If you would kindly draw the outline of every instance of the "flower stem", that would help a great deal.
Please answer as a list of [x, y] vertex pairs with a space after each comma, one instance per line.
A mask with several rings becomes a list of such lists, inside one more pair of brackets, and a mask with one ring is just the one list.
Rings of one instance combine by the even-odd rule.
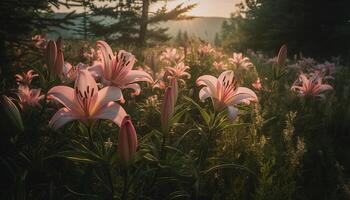
[[89, 140], [92, 146], [93, 146], [93, 124], [89, 126], [88, 137], [89, 135]]
[[122, 198], [120, 199], [125, 200], [129, 199], [128, 198], [128, 170], [126, 167], [124, 171], [123, 169], [123, 179], [124, 179], [123, 183], [124, 181], [123, 186], [124, 184], [123, 189]]
[[[160, 151], [160, 155], [159, 159], [160, 161], [164, 159], [165, 159], [166, 155], [165, 145], [166, 143], [166, 136], [168, 133], [165, 134], [163, 131], [162, 143]], [[158, 177], [160, 169], [160, 165], [158, 165], [157, 169], [153, 178], [151, 184], [149, 188], [151, 189], [154, 185]]]

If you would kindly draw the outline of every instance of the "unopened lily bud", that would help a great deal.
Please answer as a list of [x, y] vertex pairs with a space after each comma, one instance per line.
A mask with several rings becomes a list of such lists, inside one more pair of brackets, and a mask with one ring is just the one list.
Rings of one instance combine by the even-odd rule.
[[64, 56], [62, 51], [60, 50], [58, 50], [57, 55], [57, 56], [54, 67], [51, 71], [53, 72], [53, 74], [57, 75], [61, 75], [63, 71], [64, 65]]
[[21, 131], [25, 130], [24, 129], [24, 127], [21, 115], [17, 107], [7, 96], [3, 95], [2, 96], [2, 102], [4, 110], [8, 116], [17, 128]]
[[131, 120], [130, 116], [126, 115], [128, 116], [125, 116], [121, 124], [118, 141], [118, 151], [122, 161], [123, 161], [125, 165], [128, 165], [135, 154], [137, 149], [138, 143], [136, 131]]
[[166, 88], [165, 95], [164, 93], [164, 98], [161, 109], [161, 120], [163, 131], [167, 131], [169, 129], [170, 121], [175, 111], [175, 107], [178, 93], [178, 87], [177, 80], [174, 78], [172, 78], [170, 84], [170, 86]]
[[49, 70], [50, 70], [51, 72], [54, 67], [56, 62], [57, 54], [57, 47], [55, 41], [50, 40], [48, 43], [45, 51], [46, 63]]
[[172, 93], [173, 98], [174, 106], [175, 107], [177, 101], [178, 95], [178, 82], [176, 78], [174, 77], [170, 79], [170, 86], [173, 88]]
[[279, 51], [277, 58], [277, 63], [279, 66], [283, 66], [285, 64], [287, 57], [287, 47], [286, 45], [282, 45]]

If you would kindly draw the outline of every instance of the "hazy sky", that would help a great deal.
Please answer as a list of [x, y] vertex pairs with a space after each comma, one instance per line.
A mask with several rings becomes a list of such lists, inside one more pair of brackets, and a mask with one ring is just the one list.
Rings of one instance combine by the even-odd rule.
[[[174, 7], [180, 3], [190, 4], [191, 3], [195, 3], [199, 4], [192, 10], [188, 13], [188, 15], [197, 16], [210, 16], [225, 17], [229, 17], [231, 12], [232, 13], [235, 9], [235, 4], [241, 2], [241, 0], [172, 0], [167, 3], [167, 7], [169, 8], [173, 8]], [[165, 4], [163, 3], [165, 2], [160, 2], [153, 5], [151, 9], [151, 10], [155, 10]], [[60, 12], [66, 12], [69, 11], [65, 8], [62, 8], [57, 11]], [[102, 5], [106, 4], [107, 3], [102, 3]], [[79, 12], [79, 10], [76, 11]]]

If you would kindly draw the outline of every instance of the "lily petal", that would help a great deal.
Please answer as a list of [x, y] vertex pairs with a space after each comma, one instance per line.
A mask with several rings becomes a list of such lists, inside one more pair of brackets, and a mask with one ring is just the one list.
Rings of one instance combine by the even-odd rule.
[[112, 62], [112, 61], [115, 57], [111, 48], [105, 41], [99, 40], [95, 43], [97, 44], [97, 48], [99, 48], [101, 52], [101, 54], [100, 54], [103, 65], [104, 71], [104, 76], [107, 77], [111, 77], [112, 73], [112, 68], [111, 70]]
[[232, 106], [228, 106], [228, 119], [231, 121], [233, 121], [237, 118], [239, 111], [240, 110]]
[[201, 85], [208, 87], [209, 91], [210, 89], [211, 94], [216, 94], [217, 92], [217, 91], [216, 87], [218, 79], [213, 76], [209, 75], [202, 75], [204, 76], [200, 76], [196, 81], [196, 84], [199, 86], [203, 86]]
[[127, 115], [124, 109], [117, 103], [113, 102], [109, 102], [106, 106], [102, 107], [99, 112], [92, 116], [92, 118], [97, 119], [105, 119], [110, 120], [117, 124], [120, 128], [123, 118]]
[[131, 70], [122, 80], [118, 81], [118, 84], [123, 85], [125, 85], [136, 82], [143, 81], [151, 83], [153, 83], [153, 78], [147, 73], [143, 71], [139, 70]]
[[140, 94], [141, 90], [140, 85], [136, 83], [131, 83], [133, 84], [129, 84], [124, 87], [125, 88], [129, 88], [133, 90], [135, 91], [130, 95], [135, 96], [136, 96]]
[[56, 112], [49, 122], [49, 126], [56, 130], [63, 126], [64, 125], [74, 120], [78, 119], [78, 117], [72, 114], [72, 113], [69, 109], [65, 108], [62, 108]]
[[207, 88], [209, 87], [203, 87], [199, 92], [199, 97], [200, 101], [203, 101], [208, 98], [213, 96], [213, 95], [209, 89]]
[[93, 109], [92, 110], [92, 114], [97, 113], [101, 110], [100, 109], [107, 105], [110, 102], [117, 101], [121, 99], [122, 97], [122, 93], [120, 88], [112, 86], [108, 86], [106, 87], [105, 87], [98, 92], [98, 96], [95, 104]]
[[74, 88], [75, 88], [75, 98], [76, 100], [79, 104], [82, 109], [86, 112], [88, 112], [93, 108], [98, 96], [98, 88], [96, 82], [88, 70], [84, 69], [85, 70], [80, 70], [78, 77], [76, 80]]
[[236, 93], [232, 99], [231, 104], [232, 105], [240, 103], [244, 103], [249, 104], [250, 100], [251, 101], [257, 102], [258, 100], [258, 99], [256, 95], [251, 89], [244, 87], [239, 87]]
[[74, 89], [66, 86], [55, 86], [49, 90], [48, 95], [47, 93], [48, 98], [52, 98], [66, 107], [70, 110], [77, 113], [82, 113], [82, 111], [80, 108], [80, 106], [75, 103], [74, 98]]

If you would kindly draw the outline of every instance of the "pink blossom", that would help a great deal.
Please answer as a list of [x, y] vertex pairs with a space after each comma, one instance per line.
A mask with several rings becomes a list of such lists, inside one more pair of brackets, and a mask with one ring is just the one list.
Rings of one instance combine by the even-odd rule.
[[231, 58], [229, 58], [229, 62], [232, 64], [236, 67], [236, 69], [242, 68], [246, 70], [247, 70], [252, 67], [253, 67], [253, 63], [250, 61], [248, 57], [243, 57], [243, 54], [241, 53], [233, 53], [233, 57]]
[[173, 67], [166, 67], [166, 69], [168, 72], [168, 76], [178, 78], [176, 79], [180, 79], [184, 78], [188, 79], [192, 76], [187, 72], [185, 71], [189, 69], [189, 66], [187, 66], [182, 62], [177, 64]]
[[120, 88], [107, 86], [100, 90], [99, 91], [95, 81], [91, 74], [86, 70], [80, 70], [79, 74], [76, 80], [74, 88], [63, 86], [54, 86], [48, 93], [48, 98], [56, 100], [64, 106], [63, 108], [59, 109], [51, 119], [49, 124], [53, 129], [57, 129], [74, 120], [80, 120], [86, 124], [90, 124], [99, 119], [106, 119], [114, 122], [120, 126], [122, 121], [126, 114], [125, 110], [117, 103], [115, 101], [122, 99], [122, 94]]
[[40, 35], [36, 35], [32, 37], [32, 41], [33, 41], [35, 47], [40, 49], [44, 49], [46, 44], [45, 36]]
[[25, 84], [30, 85], [32, 80], [34, 77], [38, 77], [38, 74], [35, 73], [34, 70], [30, 70], [26, 72], [24, 72], [21, 74], [16, 74], [15, 77], [18, 84]]
[[261, 90], [262, 88], [262, 84], [260, 78], [258, 78], [253, 84], [252, 82], [252, 86], [257, 90]]
[[207, 45], [200, 45], [198, 49], [198, 52], [201, 54], [210, 54], [215, 52], [215, 48], [214, 50], [209, 42]]
[[90, 63], [94, 62], [94, 61], [98, 60], [98, 51], [94, 50], [96, 49], [90, 48], [90, 52], [83, 52], [83, 57], [85, 57], [89, 62]]
[[228, 109], [228, 118], [233, 121], [238, 115], [238, 109], [234, 107], [236, 104], [243, 103], [248, 104], [252, 101], [255, 102], [259, 101], [256, 95], [252, 90], [244, 87], [239, 87], [236, 79], [232, 70], [225, 71], [217, 78], [210, 75], [206, 75], [200, 76], [196, 81], [197, 86], [204, 86], [199, 93], [199, 100], [203, 101], [208, 98], [211, 98], [215, 110], [220, 111], [227, 107]]
[[168, 64], [172, 64], [176, 63], [175, 64], [179, 62], [182, 62], [184, 58], [184, 55], [180, 55], [180, 52], [179, 54], [176, 48], [166, 48], [164, 52], [163, 51], [159, 58], [162, 61], [166, 62]]
[[213, 65], [216, 70], [223, 70], [227, 69], [227, 65], [221, 61], [219, 62], [214, 61]]
[[83, 63], [78, 63], [78, 64], [74, 66], [67, 62], [64, 65], [61, 77], [62, 81], [67, 82], [75, 81], [79, 74], [80, 70], [87, 69], [89, 68], [88, 65], [87, 65]]
[[165, 89], [168, 84], [170, 79], [173, 78], [174, 78], [179, 81], [184, 82], [184, 78], [188, 79], [192, 76], [185, 70], [189, 69], [189, 66], [187, 66], [182, 62], [177, 64], [173, 67], [166, 67], [166, 70], [161, 72], [159, 79], [156, 80], [153, 86], [153, 88], [156, 88]]
[[105, 42], [100, 40], [101, 41], [97, 41], [97, 46], [101, 52], [100, 57], [101, 55], [102, 64], [99, 70], [96, 69], [97, 74], [102, 72], [101, 76], [103, 85], [110, 85], [118, 87], [121, 89], [129, 88], [134, 90], [133, 95], [138, 95], [141, 90], [140, 85], [135, 82], [143, 81], [153, 83], [153, 79], [149, 74], [144, 71], [138, 70], [131, 70], [136, 61], [135, 57], [131, 53], [121, 50], [115, 55], [113, 54], [112, 50], [109, 45]]
[[20, 104], [22, 108], [27, 105], [28, 106], [38, 106], [39, 104], [38, 102], [45, 97], [43, 96], [45, 95], [41, 95], [41, 89], [30, 89], [28, 85], [24, 85], [20, 84], [18, 88], [18, 92], [15, 94], [18, 96], [19, 100], [19, 104]]
[[299, 76], [299, 80], [296, 81], [291, 88], [292, 90], [297, 92], [302, 96], [307, 96], [320, 97], [321, 99], [325, 99], [325, 95], [321, 93], [326, 91], [331, 90], [334, 88], [328, 84], [322, 84], [322, 78], [317, 74], [311, 74], [309, 78], [308, 78], [306, 74], [300, 74]]

